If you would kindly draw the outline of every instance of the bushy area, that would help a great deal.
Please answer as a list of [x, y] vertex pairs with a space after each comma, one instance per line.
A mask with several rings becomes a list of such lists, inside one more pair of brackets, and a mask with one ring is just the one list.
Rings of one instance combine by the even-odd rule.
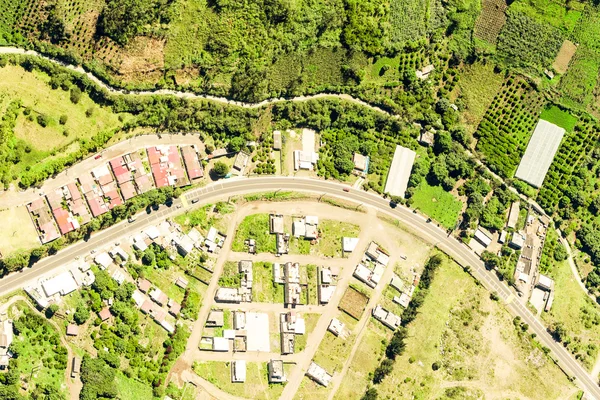
[[508, 64], [520, 67], [546, 68], [551, 65], [561, 45], [564, 38], [559, 30], [549, 25], [543, 23], [520, 12], [509, 9], [507, 21], [498, 39], [497, 49], [499, 53]]

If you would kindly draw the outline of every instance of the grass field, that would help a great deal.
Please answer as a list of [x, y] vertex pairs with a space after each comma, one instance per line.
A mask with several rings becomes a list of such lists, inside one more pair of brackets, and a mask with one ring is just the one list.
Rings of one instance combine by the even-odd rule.
[[313, 359], [313, 361], [325, 369], [329, 373], [333, 375], [336, 372], [340, 372], [347, 358], [350, 354], [356, 335], [350, 334], [346, 339], [333, 335], [331, 332], [327, 331]]
[[517, 10], [538, 21], [542, 21], [567, 32], [572, 32], [576, 27], [585, 6], [584, 2], [572, 1], [567, 2], [548, 0], [518, 0], [511, 4], [511, 10]]
[[115, 383], [119, 394], [121, 398], [126, 399], [148, 399], [152, 398], [152, 390], [150, 386], [146, 383], [142, 383], [130, 378], [128, 378], [120, 372], [116, 374]]
[[[63, 147], [77, 138], [89, 138], [100, 132], [113, 129], [122, 125], [118, 118], [109, 108], [100, 107], [91, 100], [87, 94], [82, 94], [81, 99], [78, 104], [74, 104], [69, 100], [70, 93], [61, 89], [54, 90], [47, 84], [50, 80], [49, 76], [40, 72], [29, 73], [21, 67], [9, 65], [0, 69], [0, 109], [3, 103], [16, 99], [21, 99], [23, 107], [29, 107], [32, 111], [31, 115], [35, 117], [39, 114], [47, 115], [50, 119], [50, 123], [44, 128], [35, 121], [30, 121], [22, 113], [17, 119], [15, 130], [16, 137], [24, 140], [41, 153]], [[65, 125], [60, 125], [59, 120], [61, 115], [66, 115], [68, 118]], [[86, 117], [86, 111], [91, 108], [95, 109], [91, 117]], [[62, 134], [66, 129], [68, 136]]]
[[455, 226], [457, 220], [462, 207], [462, 203], [450, 193], [445, 191], [441, 186], [431, 186], [424, 180], [416, 189], [412, 197], [412, 207], [418, 210], [438, 222], [446, 228], [451, 228]]
[[370, 381], [369, 374], [377, 368], [385, 351], [385, 345], [391, 336], [391, 331], [380, 323], [371, 318], [367, 325], [359, 346], [352, 360], [349, 368], [335, 396], [336, 400], [354, 399], [358, 393], [364, 393]]
[[543, 318], [549, 325], [561, 323], [569, 334], [570, 342], [567, 347], [583, 364], [586, 368], [591, 369], [598, 354], [598, 344], [597, 339], [600, 335], [600, 309], [583, 291], [575, 280], [567, 261], [563, 261], [551, 267], [549, 275], [555, 282], [555, 295], [551, 311], [542, 314]]
[[253, 284], [252, 288], [253, 296], [253, 301], [259, 302], [284, 304], [284, 284], [274, 284], [273, 277], [273, 267], [272, 263], [266, 262], [253, 262]]
[[540, 116], [540, 118], [559, 126], [563, 128], [568, 132], [572, 132], [574, 128], [577, 123], [577, 118], [573, 116], [567, 112], [562, 110], [554, 105], [550, 107], [543, 110]]
[[259, 400], [263, 399], [268, 400], [274, 400], [279, 398], [284, 388], [285, 384], [275, 384], [269, 385], [268, 380], [268, 372], [266, 363], [257, 363], [247, 362], [246, 379], [246, 383], [231, 383], [231, 367], [229, 362], [208, 362], [195, 362], [193, 368], [196, 373], [222, 390], [236, 396]]
[[2, 222], [4, 235], [3, 233], [0, 238], [0, 251], [3, 257], [20, 250], [30, 250], [41, 245], [38, 236], [37, 232], [29, 215], [26, 208], [23, 206], [8, 210], [0, 211], [0, 219]]
[[[489, 298], [489, 293], [480, 286], [454, 262], [446, 260], [438, 270], [425, 300], [416, 319], [409, 325], [405, 353], [396, 359], [393, 370], [377, 388], [380, 398], [409, 399], [444, 398], [450, 388], [459, 391], [469, 389], [480, 393], [475, 398], [566, 398], [575, 393], [575, 389], [564, 374], [540, 350], [532, 344], [529, 335], [518, 332], [510, 316], [500, 305]], [[432, 366], [434, 362], [440, 363], [440, 370], [433, 371]]]
[[236, 288], [240, 287], [242, 275], [239, 272], [238, 262], [226, 261], [223, 267], [223, 271], [218, 283], [220, 287], [232, 288]]
[[494, 67], [492, 63], [485, 64], [479, 63], [475, 63], [465, 68], [459, 81], [457, 86], [459, 95], [463, 100], [465, 104], [465, 109], [462, 115], [463, 122], [465, 122], [470, 133], [474, 132], [490, 104], [502, 86], [503, 76], [494, 72]]
[[321, 315], [321, 314], [308, 313], [304, 313], [301, 315], [305, 320], [305, 326], [306, 330], [304, 335], [296, 335], [295, 352], [298, 353], [304, 350], [306, 346], [308, 339], [312, 333]]
[[329, 257], [341, 257], [343, 252], [342, 249], [342, 238], [345, 237], [358, 238], [360, 234], [360, 229], [358, 225], [353, 224], [341, 221], [324, 219], [324, 220], [319, 221], [319, 229], [321, 236], [316, 247], [317, 252], [321, 255]]
[[269, 234], [269, 214], [256, 214], [245, 217], [244, 219], [238, 227], [236, 231], [232, 246], [232, 250], [238, 252], [245, 251], [244, 241], [251, 238], [256, 241], [256, 249], [257, 253], [276, 253], [276, 236]]

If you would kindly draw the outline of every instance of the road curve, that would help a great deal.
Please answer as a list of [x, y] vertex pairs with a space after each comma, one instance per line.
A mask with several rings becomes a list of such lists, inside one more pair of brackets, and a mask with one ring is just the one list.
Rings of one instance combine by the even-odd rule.
[[[349, 187], [336, 182], [302, 178], [284, 177], [253, 177], [219, 181], [206, 187], [194, 189], [185, 193], [188, 201], [199, 199], [198, 205], [229, 196], [260, 192], [271, 192], [279, 190], [289, 190], [330, 195], [372, 207], [398, 220], [412, 229], [421, 237], [441, 249], [462, 265], [471, 267], [471, 272], [488, 290], [497, 292], [504, 301], [514, 299], [514, 292], [492, 272], [486, 270], [480, 258], [459, 240], [447, 235], [445, 231], [432, 223], [427, 223], [425, 218], [402, 206], [391, 209], [388, 201], [374, 194], [352, 189], [348, 193], [341, 189]], [[185, 210], [177, 208], [181, 205], [181, 200], [175, 200], [171, 208], [163, 206], [149, 214], [143, 213], [132, 223], [123, 222], [93, 235], [89, 241], [76, 243], [54, 255], [40, 261], [31, 268], [19, 273], [12, 274], [0, 280], [0, 297], [23, 287], [29, 282], [70, 262], [77, 256], [85, 256], [93, 249], [107, 244], [165, 218], [171, 217]], [[577, 380], [578, 384], [592, 398], [600, 400], [600, 389], [593, 378], [571, 355], [563, 346], [555, 341], [535, 316], [520, 301], [509, 301], [506, 307], [512, 315], [521, 317], [542, 344], [550, 349], [555, 359], [561, 367]]]

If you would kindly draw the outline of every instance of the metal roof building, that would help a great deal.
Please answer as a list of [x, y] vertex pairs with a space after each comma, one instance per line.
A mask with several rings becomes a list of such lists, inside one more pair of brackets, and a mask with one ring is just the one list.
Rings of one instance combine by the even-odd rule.
[[404, 197], [416, 155], [414, 151], [404, 147], [397, 145], [387, 178], [384, 192], [394, 196], [399, 196]]
[[539, 120], [516, 172], [515, 176], [536, 187], [541, 187], [547, 172], [559, 147], [565, 132], [565, 130], [545, 120]]

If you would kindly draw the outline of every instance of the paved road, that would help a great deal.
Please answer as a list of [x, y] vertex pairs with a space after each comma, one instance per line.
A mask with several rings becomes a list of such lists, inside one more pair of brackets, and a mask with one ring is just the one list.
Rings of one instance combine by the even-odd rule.
[[[507, 308], [514, 316], [520, 316], [541, 343], [550, 349], [553, 356], [557, 361], [570, 375], [575, 377], [586, 393], [596, 399], [600, 399], [600, 390], [595, 381], [561, 344], [555, 342], [545, 328], [525, 306], [517, 301], [510, 301], [514, 296], [513, 291], [497, 279], [494, 273], [486, 271], [482, 262], [470, 249], [452, 237], [448, 237], [443, 230], [403, 206], [391, 209], [387, 201], [376, 195], [352, 189], [348, 192], [342, 192], [343, 185], [335, 182], [297, 178], [273, 177], [225, 180], [209, 186], [188, 191], [186, 195], [189, 201], [196, 199], [206, 202], [219, 198], [253, 192], [264, 192], [280, 190], [306, 191], [336, 196], [374, 207], [381, 212], [392, 216], [418, 232], [419, 236], [435, 245], [446, 252], [460, 264], [470, 266], [473, 273], [488, 290], [497, 292], [504, 301], [508, 301]], [[120, 237], [139, 230], [164, 218], [170, 217], [181, 211], [177, 207], [182, 203], [177, 199], [171, 208], [162, 207], [148, 215], [144, 214], [131, 224], [124, 222], [94, 235], [88, 242], [80, 242], [38, 263], [34, 267], [23, 272], [10, 275], [0, 281], [0, 296], [22, 287], [29, 281], [35, 279], [44, 273], [50, 272], [71, 261], [76, 256], [83, 256], [96, 247], [116, 240]]]

